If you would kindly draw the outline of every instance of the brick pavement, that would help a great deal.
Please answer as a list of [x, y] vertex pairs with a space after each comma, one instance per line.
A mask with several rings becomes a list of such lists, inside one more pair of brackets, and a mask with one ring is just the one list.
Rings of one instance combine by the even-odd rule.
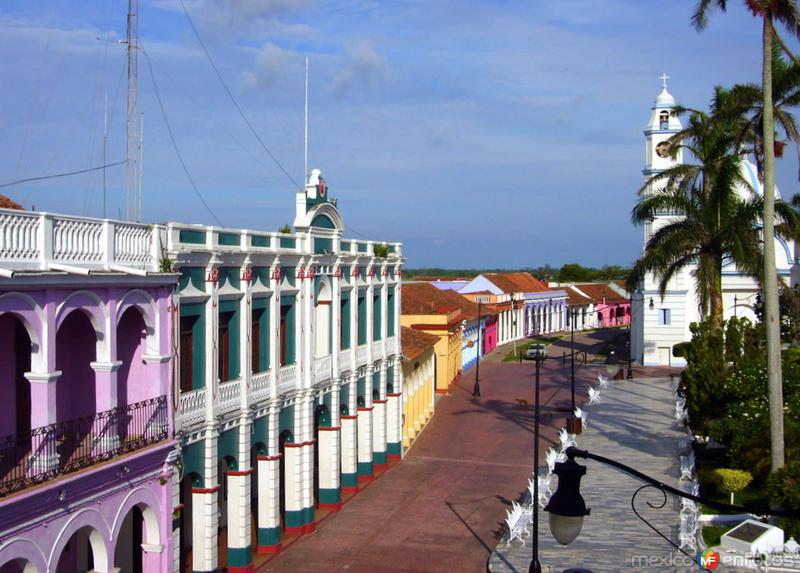
[[[638, 519], [630, 509], [631, 495], [642, 483], [619, 471], [594, 461], [577, 460], [589, 468], [580, 490], [592, 514], [585, 518], [583, 529], [577, 540], [567, 547], [559, 546], [550, 534], [546, 516], [540, 511], [540, 562], [544, 573], [559, 572], [572, 567], [598, 572], [635, 571], [699, 571], [696, 567]], [[670, 485], [677, 486], [679, 475], [679, 440], [686, 434], [673, 425], [675, 382], [668, 378], [644, 378], [635, 380], [611, 381], [609, 387], [601, 392], [601, 401], [589, 408], [588, 427], [578, 439], [578, 447], [620, 461]], [[643, 491], [637, 499], [637, 509], [672, 540], [676, 541], [679, 507], [677, 498], [669, 497], [663, 510], [647, 509], [646, 501], [661, 502], [661, 494], [655, 491]], [[524, 547], [515, 541], [509, 550], [503, 540], [489, 561], [489, 570], [495, 573], [527, 572], [531, 558], [530, 542]], [[639, 555], [653, 561], [633, 561]], [[558, 480], [553, 477], [553, 488]]]
[[[533, 408], [520, 408], [516, 398], [526, 398], [533, 402], [533, 364], [495, 364], [487, 362], [481, 365], [482, 399], [471, 397], [474, 370], [457, 380], [448, 393], [438, 401], [435, 416], [403, 460], [349, 501], [340, 511], [321, 522], [314, 533], [300, 538], [279, 555], [259, 567], [259, 571], [324, 573], [329, 571], [483, 573], [490, 555], [504, 531], [503, 518], [512, 500], [520, 499], [532, 470], [533, 430]], [[542, 377], [542, 453], [557, 441], [556, 432], [563, 424], [566, 413], [558, 409], [569, 406], [569, 370], [555, 361], [545, 365]], [[596, 378], [597, 368], [583, 367], [577, 371], [577, 395], [582, 401], [588, 383]]]

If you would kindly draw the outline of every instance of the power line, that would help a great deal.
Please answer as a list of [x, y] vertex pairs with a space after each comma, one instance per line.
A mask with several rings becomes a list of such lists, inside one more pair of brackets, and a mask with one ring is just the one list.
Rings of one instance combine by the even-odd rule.
[[213, 218], [220, 226], [224, 226], [220, 220], [204, 199], [188, 169], [177, 144], [175, 137], [169, 122], [165, 108], [162, 102], [149, 55], [140, 41], [139, 45], [145, 57], [148, 66], [150, 77], [154, 87], [154, 91], [170, 138], [175, 151], [181, 165], [196, 195]]
[[76, 175], [101, 170], [110, 167], [118, 166], [127, 162], [123, 160], [118, 162], [103, 165], [85, 169], [62, 173], [33, 177], [0, 184], [0, 188], [9, 187], [28, 182], [44, 180]]
[[183, 0], [180, 0], [180, 4], [187, 19], [210, 64], [228, 96], [239, 114], [261, 146], [275, 164], [283, 173], [295, 187], [302, 190], [302, 188], [283, 166], [266, 145], [244, 113], [226, 83], [214, 62], [192, 19], [187, 10]]

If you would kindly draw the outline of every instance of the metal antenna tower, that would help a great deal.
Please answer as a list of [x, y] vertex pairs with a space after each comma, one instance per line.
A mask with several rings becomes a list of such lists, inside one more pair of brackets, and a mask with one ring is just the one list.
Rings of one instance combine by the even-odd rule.
[[139, 13], [139, 0], [128, 0], [127, 33], [128, 81], [127, 109], [126, 180], [126, 205], [125, 216], [127, 221], [139, 220], [140, 216], [137, 207], [137, 160], [139, 140], [138, 133], [138, 61], [139, 39], [138, 21]]

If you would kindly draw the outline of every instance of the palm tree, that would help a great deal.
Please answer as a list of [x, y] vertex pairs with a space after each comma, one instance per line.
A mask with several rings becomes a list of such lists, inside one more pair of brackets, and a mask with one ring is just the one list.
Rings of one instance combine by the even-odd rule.
[[[764, 293], [767, 357], [767, 373], [769, 392], [771, 446], [771, 466], [773, 473], [785, 465], [784, 441], [782, 372], [781, 363], [777, 276], [775, 264], [774, 233], [775, 198], [774, 189], [774, 129], [771, 55], [774, 38], [788, 54], [792, 55], [774, 27], [775, 22], [782, 24], [795, 34], [800, 33], [800, 14], [795, 0], [744, 0], [748, 9], [762, 20], [762, 60], [763, 116], [764, 180], [764, 278], [763, 289]], [[698, 0], [692, 19], [695, 28], [701, 30], [706, 27], [710, 11], [716, 7], [724, 12], [727, 8], [727, 0]]]
[[[632, 219], [635, 224], [644, 224], [659, 214], [670, 213], [676, 215], [676, 219], [656, 230], [648, 241], [643, 257], [635, 264], [629, 280], [629, 284], [639, 284], [648, 271], [657, 275], [659, 292], [663, 297], [670, 280], [682, 269], [695, 264], [693, 275], [701, 311], [712, 318], [715, 324], [721, 325], [723, 312], [722, 297], [722, 267], [731, 260], [739, 269], [754, 276], [761, 282], [762, 255], [759, 223], [763, 212], [763, 199], [754, 193], [749, 182], [742, 174], [742, 157], [739, 153], [735, 129], [739, 120], [720, 118], [694, 110], [689, 117], [688, 127], [671, 138], [673, 155], [683, 148], [690, 152], [698, 162], [677, 165], [651, 177], [639, 191], [642, 197], [633, 210]], [[776, 206], [783, 221], [778, 230], [781, 235], [794, 238], [799, 221], [796, 211], [790, 206], [781, 202]], [[737, 189], [750, 189], [750, 197], [740, 197]], [[718, 87], [715, 103], [727, 92]]]

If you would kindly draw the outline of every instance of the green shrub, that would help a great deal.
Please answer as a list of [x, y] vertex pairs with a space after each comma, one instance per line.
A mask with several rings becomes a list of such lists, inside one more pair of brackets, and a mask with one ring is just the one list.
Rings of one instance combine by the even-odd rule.
[[278, 229], [278, 232], [281, 233], [288, 234], [292, 232], [291, 227], [287, 224], [284, 225]]
[[385, 244], [373, 245], [374, 256], [380, 258], [386, 258], [388, 255], [388, 245]]
[[714, 467], [700, 467], [697, 473], [697, 477], [700, 484], [703, 495], [707, 497], [713, 496], [717, 491], [719, 484], [719, 478]]
[[719, 486], [722, 490], [730, 494], [730, 502], [733, 506], [735, 493], [739, 492], [745, 488], [751, 483], [753, 476], [749, 472], [742, 470], [727, 468], [720, 468], [715, 470], [716, 475], [718, 476]]
[[[800, 510], [800, 461], [793, 461], [771, 475], [767, 481], [767, 492], [771, 502], [779, 505], [788, 509]], [[800, 538], [800, 519], [794, 518], [781, 518], [778, 523], [784, 531], [786, 538], [791, 537]]]
[[702, 535], [707, 547], [712, 547], [720, 544], [721, 535], [732, 529], [732, 526], [718, 525], [707, 525], [702, 528]]

